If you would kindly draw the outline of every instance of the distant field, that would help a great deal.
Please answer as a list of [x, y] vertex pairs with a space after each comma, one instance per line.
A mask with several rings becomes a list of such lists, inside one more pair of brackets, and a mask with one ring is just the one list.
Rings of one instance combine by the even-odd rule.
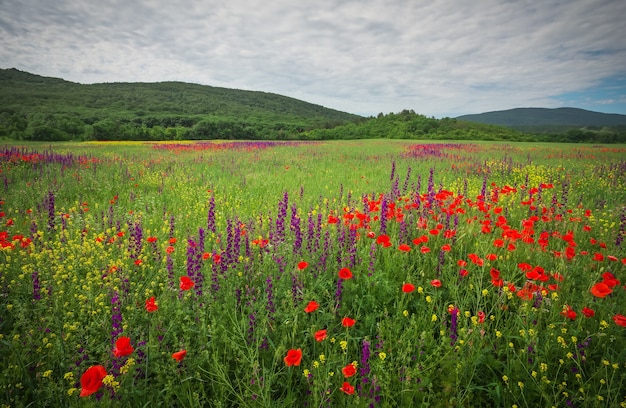
[[0, 402], [5, 406], [159, 406], [170, 407], [289, 406], [332, 407], [409, 406], [626, 407], [626, 155], [625, 145], [545, 144], [360, 140], [329, 142], [116, 142], [4, 144], [0, 150]]

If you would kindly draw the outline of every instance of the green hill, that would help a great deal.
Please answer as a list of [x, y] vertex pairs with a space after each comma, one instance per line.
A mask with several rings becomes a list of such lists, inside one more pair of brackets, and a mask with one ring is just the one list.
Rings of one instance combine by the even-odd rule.
[[230, 89], [179, 82], [78, 84], [57, 78], [44, 77], [13, 69], [0, 69], [0, 137], [37, 140], [98, 139], [106, 140], [125, 139], [148, 140], [181, 139], [264, 139], [296, 138], [302, 132], [316, 128], [328, 128], [363, 119], [359, 116], [327, 108], [288, 97], [270, 93]]
[[504, 126], [514, 128], [522, 128], [532, 126], [567, 126], [572, 127], [595, 126], [613, 126], [626, 125], [626, 115], [601, 113], [575, 108], [562, 108], [551, 109], [543, 108], [519, 108], [501, 111], [496, 111], [457, 117], [460, 120]]
[[514, 130], [534, 135], [537, 140], [548, 141], [580, 142], [621, 143], [626, 142], [626, 115], [601, 113], [575, 108], [564, 107], [555, 109], [539, 108], [521, 108], [470, 115], [461, 116], [456, 119], [471, 122], [504, 126]]

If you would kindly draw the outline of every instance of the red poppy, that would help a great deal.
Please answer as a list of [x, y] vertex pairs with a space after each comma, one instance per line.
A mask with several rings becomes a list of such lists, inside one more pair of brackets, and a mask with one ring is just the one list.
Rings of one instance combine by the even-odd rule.
[[187, 351], [185, 350], [181, 350], [172, 354], [172, 358], [179, 362], [180, 362], [186, 357]]
[[442, 284], [440, 280], [438, 279], [432, 279], [430, 283], [432, 286], [437, 288], [441, 287]]
[[80, 397], [85, 397], [90, 395], [98, 391], [102, 385], [102, 381], [107, 374], [106, 369], [101, 365], [96, 365], [88, 368], [83, 374], [80, 381], [81, 387]]
[[353, 363], [351, 363], [342, 368], [342, 372], [344, 376], [344, 377], [348, 378], [356, 374], [356, 368]]
[[599, 298], [603, 298], [612, 293], [612, 291], [610, 287], [605, 283], [603, 282], [599, 282], [601, 283], [596, 283], [591, 289], [591, 293], [595, 296]]
[[429, 253], [430, 252], [430, 248], [426, 246], [422, 246], [420, 249], [420, 252], [423, 254]]
[[180, 278], [180, 289], [184, 291], [189, 290], [194, 287], [195, 284], [194, 283], [188, 276], [183, 276], [181, 277]]
[[129, 355], [135, 350], [130, 343], [130, 338], [125, 336], [121, 336], [116, 342], [113, 350], [113, 354], [114, 354], [116, 358]]
[[346, 280], [350, 279], [354, 276], [353, 275], [349, 268], [342, 268], [339, 272], [339, 274], [338, 274], [341, 279]]
[[606, 272], [602, 274], [603, 282], [604, 283], [611, 288], [615, 286], [616, 286], [620, 285], [620, 281], [616, 279], [614, 275], [610, 272]]
[[389, 236], [385, 235], [381, 235], [377, 237], [376, 243], [378, 244], [382, 244], [384, 245], [389, 243], [390, 245], [390, 240]]
[[157, 237], [154, 237], [152, 236], [147, 238], [147, 242], [151, 243], [155, 243], [157, 241]]
[[166, 249], [166, 253], [169, 254], [173, 253], [175, 251], [175, 247], [174, 247], [170, 245]]
[[155, 297], [153, 296], [146, 300], [145, 304], [145, 308], [147, 312], [153, 312], [157, 310], [158, 310], [158, 306], [155, 302]]
[[402, 291], [405, 293], [410, 293], [414, 291], [415, 290], [415, 286], [414, 285], [409, 283], [404, 283], [402, 287]]
[[340, 390], [346, 394], [349, 395], [353, 395], [355, 390], [354, 386], [351, 386], [346, 380], [342, 385], [341, 389]]
[[304, 261], [298, 263], [297, 267], [299, 270], [303, 270], [307, 268], [308, 267], [308, 263]]
[[595, 315], [595, 311], [587, 307], [585, 307], [580, 311], [588, 318], [592, 317]]
[[478, 315], [479, 323], [484, 323], [485, 317], [486, 316], [484, 312], [482, 311], [480, 311], [476, 314]]
[[287, 354], [284, 358], [284, 362], [288, 367], [293, 366], [299, 366], [301, 362], [302, 356], [302, 350], [300, 349], [292, 349], [288, 350]]
[[320, 342], [327, 338], [327, 329], [323, 329], [315, 332], [314, 337], [317, 342]]
[[168, 240], [168, 241], [170, 245], [172, 245], [176, 243], [177, 241], [177, 239], [173, 237]]
[[565, 305], [564, 309], [560, 314], [571, 320], [575, 320], [577, 316], [577, 314], [570, 305]]
[[342, 320], [342, 326], [345, 327], [353, 327], [356, 322], [357, 321], [348, 317], [344, 317]]
[[405, 244], [400, 244], [398, 248], [399, 250], [404, 252], [408, 252], [412, 249], [411, 248], [409, 245]]
[[319, 304], [315, 301], [310, 301], [304, 309], [305, 312], [307, 313], [311, 313], [318, 309], [319, 308]]
[[617, 314], [613, 316], [613, 319], [616, 324], [623, 327], [626, 327], [626, 316], [619, 314]]

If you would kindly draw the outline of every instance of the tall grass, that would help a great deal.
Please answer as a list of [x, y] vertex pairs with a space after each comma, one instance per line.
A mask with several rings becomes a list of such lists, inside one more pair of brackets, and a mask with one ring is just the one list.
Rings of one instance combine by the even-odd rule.
[[464, 143], [426, 144], [374, 140], [326, 143], [100, 143], [4, 146], [0, 152], [0, 345], [0, 399], [8, 407], [34, 406], [438, 406], [626, 406], [626, 250], [626, 148], [580, 145], [539, 145]]

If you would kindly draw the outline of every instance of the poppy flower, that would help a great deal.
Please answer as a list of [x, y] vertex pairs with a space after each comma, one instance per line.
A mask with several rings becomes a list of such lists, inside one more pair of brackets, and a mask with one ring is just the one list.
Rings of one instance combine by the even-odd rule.
[[80, 379], [81, 387], [80, 397], [85, 397], [90, 395], [98, 391], [102, 385], [102, 381], [107, 374], [105, 368], [101, 365], [96, 365], [89, 368], [84, 372]]
[[354, 364], [352, 363], [349, 364], [342, 368], [342, 372], [344, 376], [344, 377], [348, 378], [356, 374], [356, 368]]
[[607, 286], [611, 288], [620, 285], [620, 281], [616, 279], [614, 275], [610, 272], [606, 272], [602, 274], [603, 281]]
[[577, 314], [570, 305], [565, 305], [564, 309], [560, 314], [571, 320], [575, 320], [577, 316]]
[[385, 246], [389, 246], [385, 244], [390, 244], [390, 240], [389, 236], [383, 234], [383, 235], [378, 236], [376, 242], [377, 244], [381, 244]]
[[116, 340], [115, 346], [113, 350], [113, 354], [114, 354], [116, 358], [129, 355], [135, 350], [130, 343], [130, 337], [123, 336]]
[[412, 249], [411, 248], [409, 245], [405, 244], [400, 244], [398, 248], [399, 250], [404, 252], [408, 252]]
[[308, 267], [308, 263], [304, 261], [298, 263], [297, 267], [299, 270], [303, 270], [307, 268]]
[[402, 291], [405, 293], [410, 293], [414, 291], [415, 290], [415, 286], [414, 285], [409, 283], [404, 283], [402, 287]]
[[603, 282], [599, 282], [594, 285], [591, 289], [591, 293], [595, 296], [599, 298], [603, 298], [612, 293], [611, 289], [607, 284]]
[[187, 352], [186, 350], [182, 350], [172, 354], [172, 358], [179, 362], [181, 362], [186, 356]]
[[288, 367], [293, 366], [299, 366], [301, 362], [302, 356], [302, 350], [300, 349], [292, 349], [288, 350], [287, 354], [284, 358], [284, 362]]
[[477, 314], [479, 321], [479, 323], [484, 323], [485, 318], [486, 314], [482, 311], [479, 311]]
[[613, 319], [616, 324], [623, 327], [626, 327], [626, 316], [619, 314], [617, 314], [613, 316]]
[[311, 313], [318, 309], [319, 308], [319, 304], [315, 301], [310, 301], [304, 309], [305, 312], [307, 313]]
[[319, 330], [314, 333], [314, 337], [317, 342], [320, 342], [327, 338], [327, 329], [323, 329]]
[[349, 268], [342, 268], [339, 272], [338, 274], [341, 279], [346, 280], [350, 279], [354, 276], [353, 275]]
[[585, 307], [580, 311], [588, 318], [592, 317], [595, 315], [595, 311], [587, 307]]
[[346, 394], [349, 395], [353, 395], [355, 390], [354, 386], [351, 386], [346, 380], [342, 385], [341, 389], [340, 390]]
[[180, 289], [184, 291], [189, 290], [194, 287], [195, 283], [187, 276], [184, 276], [180, 277]]
[[440, 280], [438, 279], [434, 279], [430, 281], [431, 286], [438, 288], [441, 287], [442, 284]]
[[158, 310], [158, 306], [155, 302], [155, 297], [153, 296], [146, 300], [145, 304], [145, 308], [147, 312], [153, 312], [157, 310]]
[[345, 327], [353, 327], [356, 322], [357, 321], [348, 317], [344, 317], [342, 320], [342, 326]]

